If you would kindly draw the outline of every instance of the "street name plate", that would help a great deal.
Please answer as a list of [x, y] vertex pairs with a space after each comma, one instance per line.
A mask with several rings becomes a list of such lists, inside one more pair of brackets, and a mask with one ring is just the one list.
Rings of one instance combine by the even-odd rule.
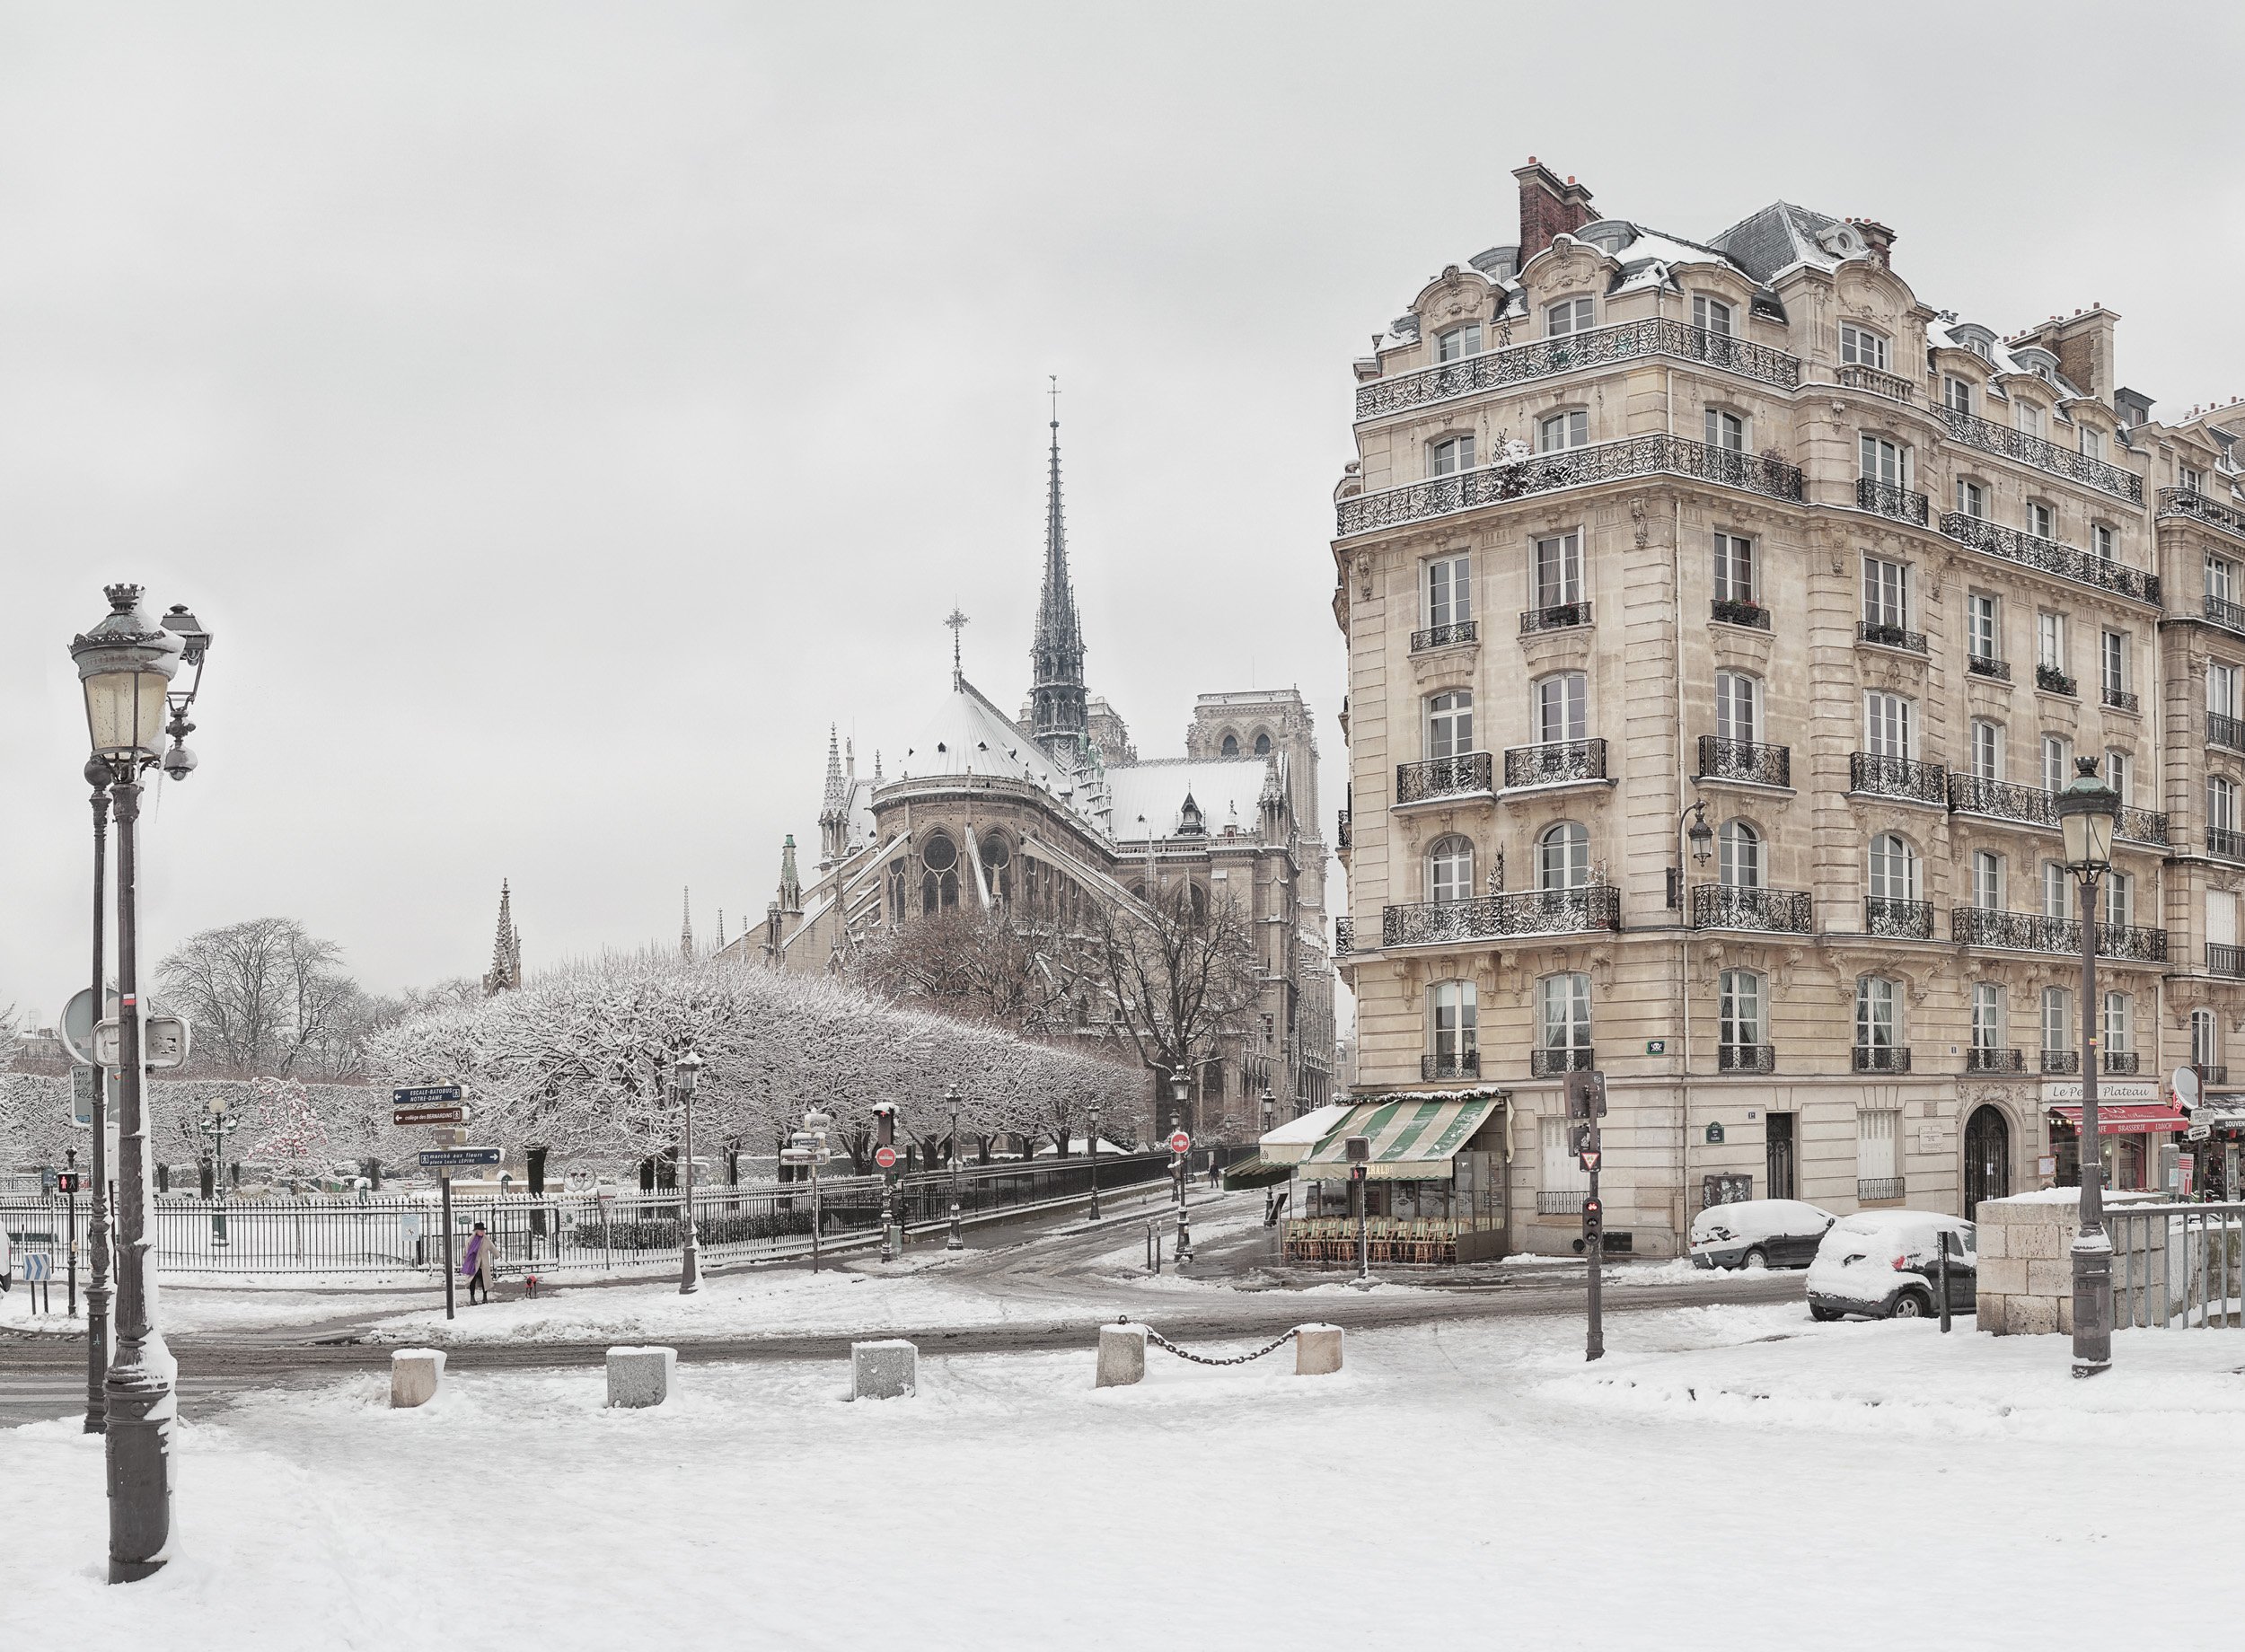
[[393, 1104], [400, 1107], [436, 1103], [459, 1103], [462, 1098], [462, 1087], [457, 1085], [397, 1088], [393, 1090]]
[[466, 1147], [457, 1148], [422, 1150], [418, 1155], [418, 1163], [422, 1168], [449, 1168], [481, 1165], [495, 1165], [501, 1162], [501, 1152], [497, 1147]]
[[399, 1127], [430, 1126], [455, 1126], [464, 1122], [464, 1109], [458, 1107], [426, 1107], [422, 1108], [399, 1108], [393, 1112], [393, 1125]]

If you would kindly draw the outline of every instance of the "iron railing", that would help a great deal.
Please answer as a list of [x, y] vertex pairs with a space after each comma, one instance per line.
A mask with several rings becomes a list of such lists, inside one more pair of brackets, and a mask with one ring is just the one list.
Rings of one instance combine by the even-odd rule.
[[2003, 660], [1979, 655], [1970, 655], [1968, 659], [1968, 671], [1973, 674], [2009, 682], [2012, 676], [2010, 664]]
[[1711, 618], [1715, 621], [1767, 630], [1772, 628], [1770, 611], [1763, 604], [1756, 602], [1717, 598], [1711, 602]]
[[1422, 1055], [1421, 1066], [1422, 1081], [1479, 1076], [1480, 1071], [1478, 1050], [1449, 1053]]
[[1428, 628], [1413, 632], [1411, 643], [1411, 651], [1416, 653], [1441, 646], [1475, 642], [1477, 638], [1477, 620], [1467, 620]]
[[2208, 826], [2205, 833], [2206, 852], [2210, 855], [2231, 859], [2245, 858], [2245, 834], [2236, 830]]
[[1589, 1045], [1572, 1048], [1533, 1047], [1529, 1053], [1530, 1072], [1532, 1076], [1545, 1077], [1555, 1076], [1569, 1071], [1588, 1071], [1596, 1069], [1595, 1051]]
[[1966, 1071], [1969, 1074], [2010, 1073], [2024, 1073], [2026, 1066], [2024, 1053], [2021, 1050], [1971, 1045], [1966, 1050]]
[[2078, 686], [2076, 679], [2059, 667], [2045, 663], [2038, 663], [2036, 668], [2036, 685], [2038, 690], [2067, 697], [2078, 698]]
[[2133, 713], [2140, 711], [2140, 700], [2138, 693], [2105, 685], [2101, 690], [2101, 700], [2105, 707]]
[[1768, 1074], [1775, 1071], [1775, 1052], [1773, 1045], [1762, 1044], [1747, 1045], [1720, 1042], [1717, 1048], [1717, 1067], [1720, 1073]]
[[1607, 743], [1602, 737], [1585, 740], [1550, 742], [1507, 750], [1504, 755], [1504, 784], [1508, 788], [1606, 778], [1607, 772]]
[[1501, 460], [1486, 467], [1343, 498], [1336, 504], [1336, 536], [1346, 537], [1563, 489], [1654, 474], [1679, 475], [1782, 500], [1800, 501], [1803, 492], [1800, 468], [1772, 458], [1721, 449], [1668, 435], [1652, 433], [1564, 451]]
[[1334, 945], [1336, 956], [1351, 954], [1355, 951], [1352, 918], [1345, 917], [1336, 917], [1334, 920]]
[[2130, 471], [2003, 425], [1937, 404], [1928, 410], [1951, 439], [1989, 453], [2010, 458], [2053, 474], [2077, 481], [2138, 505], [2143, 501], [2142, 479]]
[[1906, 404], [1914, 402], [1915, 389], [1907, 380], [1897, 374], [1858, 364], [1845, 364], [1837, 367], [1837, 382], [1844, 387], [1868, 392]]
[[2210, 943], [2205, 944], [2206, 968], [2210, 973], [2245, 980], [2245, 945]]
[[2229, 1084], [2226, 1063], [2196, 1062], [2192, 1065], [2203, 1085], [2225, 1086]]
[[1928, 643], [1924, 633], [1881, 621], [1858, 620], [1857, 640], [1880, 646], [1903, 649], [1922, 655], [1928, 653]]
[[1483, 751], [1397, 765], [1395, 798], [1399, 804], [1457, 795], [1492, 792], [1493, 755]]
[[2245, 514], [2220, 504], [2194, 489], [2168, 488], [2158, 490], [2156, 496], [2156, 517], [2183, 516], [2191, 517], [2245, 540]]
[[[2080, 920], [2037, 913], [1966, 906], [1951, 909], [1951, 939], [1959, 944], [2078, 956], [2082, 944]], [[2121, 962], [2165, 962], [2168, 955], [2168, 935], [2163, 929], [2100, 923], [2096, 927], [2095, 949], [2098, 955]]]
[[1900, 1199], [1906, 1197], [1906, 1178], [1897, 1176], [1880, 1178], [1858, 1178], [1857, 1195], [1859, 1202], [1877, 1202]]
[[1618, 930], [1620, 927], [1620, 891], [1611, 885], [1588, 885], [1567, 889], [1523, 891], [1481, 896], [1456, 901], [1388, 905], [1383, 909], [1383, 945], [1390, 946], [1434, 944], [1501, 936]]
[[2056, 827], [2055, 795], [2043, 789], [1999, 781], [1953, 770], [1949, 776], [1949, 805], [1953, 812], [1978, 814], [2047, 827]]
[[2167, 813], [2123, 804], [2117, 811], [2115, 830], [2118, 839], [2148, 845], [2165, 846], [2170, 843], [2170, 822]]
[[1884, 897], [1868, 897], [1865, 901], [1865, 933], [1886, 938], [1932, 939], [1933, 932], [1933, 908], [1931, 902]]
[[1721, 884], [1698, 884], [1692, 888], [1692, 924], [1695, 928], [1736, 929], [1785, 934], [1808, 934], [1813, 931], [1813, 901], [1809, 892]]
[[1926, 495], [1867, 477], [1859, 477], [1857, 483], [1857, 504], [1859, 508], [1919, 526], [1927, 525], [1930, 520], [1930, 504]]
[[2245, 719], [2208, 712], [2206, 740], [2209, 744], [2222, 746], [2233, 751], [2245, 751]]
[[1858, 794], [1897, 797], [1948, 807], [1947, 771], [1941, 765], [1914, 760], [1859, 751], [1850, 754], [1850, 791]]
[[2141, 1063], [2139, 1052], [2107, 1050], [2102, 1052], [2102, 1069], [2106, 1074], [2121, 1075], [2134, 1075], [2140, 1071]]
[[2162, 600], [2161, 576], [2077, 549], [2000, 526], [1985, 518], [1953, 513], [1942, 515], [1940, 525], [1942, 535], [1990, 555], [2047, 572], [2070, 581], [2155, 605]]
[[1592, 605], [1588, 600], [1536, 607], [1521, 612], [1519, 628], [1521, 635], [1590, 625], [1592, 621]]
[[1699, 778], [1740, 781], [1779, 787], [1790, 786], [1790, 751], [1788, 747], [1730, 739], [1714, 735], [1701, 735], [1698, 742]]
[[1855, 1045], [1852, 1050], [1852, 1068], [1854, 1072], [1898, 1074], [1910, 1072], [1912, 1064], [1911, 1047], [1892, 1045], [1874, 1046]]
[[2115, 1324], [2121, 1327], [2245, 1329], [2245, 1202], [2107, 1206], [2104, 1217], [2113, 1252], [2111, 1270]]
[[2045, 1049], [2040, 1053], [2040, 1071], [2046, 1075], [2079, 1073], [2080, 1068], [2079, 1052], [2074, 1050]]
[[1700, 363], [1790, 391], [1800, 383], [1799, 358], [1769, 347], [1669, 320], [1647, 320], [1621, 323], [1474, 356], [1409, 373], [1360, 384], [1356, 392], [1356, 418], [1362, 420], [1586, 367], [1661, 355]]
[[2245, 635], [2245, 604], [2208, 594], [2204, 599], [2204, 611], [2206, 620], [2239, 634]]

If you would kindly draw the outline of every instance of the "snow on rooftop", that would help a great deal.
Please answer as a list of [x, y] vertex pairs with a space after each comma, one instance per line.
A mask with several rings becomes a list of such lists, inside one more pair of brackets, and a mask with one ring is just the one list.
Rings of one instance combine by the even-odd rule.
[[1164, 759], [1110, 768], [1105, 774], [1112, 799], [1112, 833], [1117, 840], [1143, 840], [1148, 830], [1138, 823], [1142, 813], [1156, 838], [1174, 837], [1187, 795], [1194, 800], [1210, 837], [1220, 836], [1228, 826], [1236, 824], [1243, 833], [1259, 830], [1260, 797], [1267, 769], [1266, 758], [1245, 755], [1237, 759], [1206, 758]]

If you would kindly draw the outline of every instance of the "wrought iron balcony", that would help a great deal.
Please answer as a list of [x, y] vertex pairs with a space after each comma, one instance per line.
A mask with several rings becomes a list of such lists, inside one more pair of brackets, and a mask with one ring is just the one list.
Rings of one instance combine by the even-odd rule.
[[2245, 605], [2209, 594], [2204, 598], [2204, 613], [2207, 620], [2240, 635], [2245, 635]]
[[1351, 809], [1342, 809], [1337, 813], [1336, 846], [1343, 851], [1351, 849], [1352, 817]]
[[1942, 515], [1940, 526], [1943, 535], [1982, 552], [2060, 576], [2069, 581], [2153, 604], [2163, 600], [2160, 576], [2001, 526], [1981, 517], [1952, 513]]
[[1480, 1062], [1477, 1050], [1459, 1052], [1422, 1055], [1422, 1081], [1475, 1077], [1480, 1075]]
[[1857, 1187], [1857, 1199], [1862, 1203], [1900, 1200], [1906, 1197], [1906, 1178], [1896, 1177], [1869, 1179], [1859, 1178]]
[[1347, 917], [1335, 917], [1334, 921], [1334, 948], [1336, 956], [1348, 954], [1355, 952], [1352, 919]]
[[1492, 793], [1493, 757], [1490, 752], [1475, 751], [1396, 766], [1395, 802], [1400, 805], [1445, 796]]
[[1947, 772], [1941, 765], [1913, 760], [1858, 751], [1851, 754], [1850, 791], [1856, 794], [1898, 797], [1945, 808], [1948, 804]]
[[[2082, 943], [2080, 920], [2033, 913], [1966, 906], [1951, 909], [1951, 939], [1959, 944], [2078, 956]], [[2096, 926], [2095, 950], [2100, 956], [2122, 962], [2164, 962], [2168, 954], [2168, 937], [2165, 930], [2101, 923]]]
[[2206, 967], [2209, 973], [2236, 979], [2245, 979], [2245, 947], [2233, 945], [2207, 943], [2205, 946]]
[[1477, 638], [1477, 620], [1467, 620], [1428, 628], [1413, 632], [1410, 649], [1413, 654], [1439, 647], [1475, 642]]
[[2116, 834], [2120, 839], [2144, 844], [2164, 847], [2170, 844], [2170, 822], [2165, 813], [2124, 805], [2117, 812]]
[[2196, 490], [2178, 488], [2159, 489], [2156, 497], [2156, 515], [2160, 518], [2178, 516], [2193, 518], [2245, 540], [2245, 514], [2220, 504]]
[[2042, 789], [1996, 781], [1958, 771], [1949, 775], [1950, 805], [1951, 811], [2015, 821], [2047, 827], [2056, 826], [2054, 795]]
[[1977, 450], [2019, 461], [2034, 468], [2082, 483], [2138, 505], [2143, 502], [2143, 480], [2132, 472], [2007, 426], [1937, 404], [1929, 411], [1951, 439]]
[[2205, 833], [2206, 852], [2211, 856], [2231, 859], [2245, 859], [2245, 833], [2232, 829], [2208, 826]]
[[1898, 1074], [1910, 1072], [1912, 1063], [1910, 1047], [1891, 1045], [1855, 1045], [1852, 1051], [1852, 1068], [1854, 1072]]
[[1507, 750], [1504, 755], [1504, 785], [1509, 788], [1603, 779], [1607, 777], [1607, 743], [1602, 737], [1585, 740], [1545, 743]]
[[2073, 1050], [2044, 1049], [2040, 1053], [2040, 1071], [2046, 1075], [2079, 1073], [2080, 1068], [2079, 1052]]
[[2108, 686], [2101, 690], [2102, 704], [2107, 707], [2132, 713], [2140, 711], [2140, 698], [2135, 692]]
[[2138, 1052], [2106, 1050], [2102, 1054], [2102, 1069], [2105, 1073], [2116, 1075], [2134, 1075], [2140, 1071], [2140, 1057]]
[[1787, 934], [1808, 934], [1813, 931], [1813, 901], [1808, 892], [1721, 884], [1702, 884], [1692, 887], [1691, 920], [1694, 928], [1745, 930]]
[[1860, 620], [1857, 628], [1857, 640], [1880, 646], [1903, 649], [1922, 655], [1928, 653], [1927, 638], [1924, 633], [1880, 621]]
[[2036, 686], [2039, 690], [2068, 697], [2078, 698], [2078, 685], [2075, 679], [2057, 666], [2038, 663], [2036, 669]]
[[2229, 1082], [2227, 1073], [2226, 1063], [2192, 1063], [2202, 1085], [2226, 1086]]
[[1576, 1070], [1588, 1071], [1596, 1069], [1594, 1050], [1589, 1046], [1575, 1048], [1532, 1048], [1529, 1053], [1530, 1072], [1533, 1076], [1548, 1077]]
[[1703, 364], [1789, 391], [1800, 383], [1800, 362], [1790, 355], [1727, 335], [1721, 335], [1670, 320], [1645, 320], [1617, 324], [1477, 355], [1410, 373], [1358, 385], [1355, 417], [1361, 420], [1582, 368], [1664, 356]]
[[1865, 933], [1885, 938], [1932, 939], [1933, 931], [1933, 908], [1930, 902], [1883, 897], [1867, 897], [1865, 903]]
[[1858, 508], [1919, 526], [1927, 525], [1930, 520], [1930, 506], [1927, 496], [1868, 477], [1860, 477], [1857, 483], [1857, 503]]
[[1780, 787], [1790, 786], [1790, 751], [1788, 747], [1729, 739], [1713, 735], [1701, 735], [1698, 742], [1699, 778], [1731, 780]]
[[1620, 927], [1620, 891], [1611, 885], [1587, 885], [1568, 889], [1523, 891], [1481, 896], [1456, 901], [1388, 905], [1383, 909], [1383, 945], [1389, 946], [1435, 944], [1520, 936], [1619, 930]]
[[1858, 364], [1845, 364], [1837, 368], [1837, 382], [1844, 387], [1868, 392], [1906, 404], [1915, 401], [1915, 387], [1906, 380], [1896, 374]]
[[1521, 635], [1589, 625], [1592, 621], [1592, 610], [1589, 601], [1554, 604], [1524, 611], [1519, 617]]
[[2245, 721], [2236, 717], [2209, 712], [2207, 716], [2207, 743], [2245, 752]]
[[1968, 657], [1968, 669], [1972, 674], [2008, 682], [2012, 675], [2008, 662], [1980, 655], [1972, 655]]
[[1767, 1074], [1775, 1071], [1774, 1047], [1765, 1043], [1753, 1045], [1721, 1043], [1717, 1050], [1717, 1065], [1719, 1073]]
[[2020, 1050], [1987, 1047], [1975, 1045], [1968, 1048], [1966, 1053], [1966, 1072], [1970, 1073], [2023, 1073], [2026, 1069], [2024, 1055]]
[[1711, 607], [1711, 618], [1715, 621], [1767, 630], [1771, 629], [1770, 610], [1759, 602], [1731, 599], [1713, 599]]
[[1565, 489], [1656, 474], [1677, 475], [1783, 500], [1798, 501], [1803, 496], [1800, 468], [1772, 459], [1713, 447], [1672, 435], [1652, 433], [1574, 449], [1502, 459], [1483, 468], [1343, 498], [1336, 505], [1336, 536], [1346, 537]]

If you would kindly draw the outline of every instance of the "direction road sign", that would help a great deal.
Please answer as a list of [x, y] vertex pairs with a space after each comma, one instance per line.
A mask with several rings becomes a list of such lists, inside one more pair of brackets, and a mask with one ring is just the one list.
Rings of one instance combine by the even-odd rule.
[[1177, 1129], [1167, 1138], [1167, 1145], [1173, 1152], [1182, 1154], [1187, 1151], [1191, 1145], [1191, 1138], [1188, 1133], [1182, 1129]]
[[451, 1168], [478, 1165], [493, 1165], [501, 1163], [501, 1153], [498, 1147], [464, 1147], [457, 1148], [423, 1150], [418, 1155], [418, 1163], [422, 1168]]
[[52, 1257], [42, 1252], [26, 1252], [22, 1260], [23, 1278], [27, 1283], [48, 1281], [52, 1275]]
[[898, 1161], [898, 1156], [893, 1147], [883, 1146], [876, 1150], [875, 1161], [881, 1169], [885, 1170], [893, 1168]]
[[462, 1098], [462, 1087], [457, 1085], [397, 1088], [393, 1090], [393, 1104], [401, 1107], [421, 1104], [459, 1103]]
[[400, 1127], [433, 1126], [455, 1126], [464, 1122], [464, 1109], [458, 1107], [420, 1107], [417, 1108], [398, 1108], [393, 1112], [393, 1125]]

